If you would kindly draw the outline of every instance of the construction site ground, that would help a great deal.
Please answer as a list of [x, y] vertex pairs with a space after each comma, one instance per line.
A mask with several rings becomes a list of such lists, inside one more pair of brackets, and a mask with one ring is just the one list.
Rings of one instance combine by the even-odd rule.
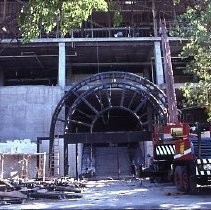
[[211, 209], [211, 189], [201, 189], [197, 194], [191, 195], [184, 194], [176, 190], [175, 186], [169, 183], [152, 183], [147, 179], [137, 179], [133, 178], [129, 179], [116, 180], [112, 179], [92, 181], [85, 181], [86, 187], [81, 191], [82, 198], [73, 199], [51, 200], [47, 199], [35, 200], [28, 200], [21, 204], [14, 204], [10, 205], [0, 206], [0, 209]]

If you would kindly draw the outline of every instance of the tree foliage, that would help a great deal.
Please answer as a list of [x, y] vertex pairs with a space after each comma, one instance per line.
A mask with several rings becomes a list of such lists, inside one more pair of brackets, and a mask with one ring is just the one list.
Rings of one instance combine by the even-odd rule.
[[202, 107], [206, 107], [208, 113], [209, 119], [207, 120], [211, 121], [211, 2], [207, 0], [199, 1], [198, 4], [191, 8], [189, 7], [185, 14], [180, 17], [177, 24], [176, 33], [185, 38], [188, 38], [189, 42], [184, 46], [182, 53], [183, 56], [190, 56], [194, 59], [187, 64], [187, 70], [197, 76], [199, 83], [187, 83], [183, 89], [185, 98], [187, 99], [186, 106], [198, 105]]
[[115, 27], [119, 27], [121, 24], [123, 20], [123, 15], [122, 17], [120, 5], [118, 4], [119, 3], [112, 0], [108, 0], [108, 10], [113, 12], [113, 26]]
[[53, 30], [59, 29], [60, 33], [60, 36], [64, 36], [69, 32], [71, 28], [75, 28], [80, 27], [83, 22], [88, 19], [91, 14], [93, 10], [107, 11], [107, 4], [105, 0], [29, 0], [29, 2], [23, 6], [19, 19], [20, 30], [21, 30], [24, 40], [24, 41], [28, 41], [39, 36], [41, 30], [48, 34]]

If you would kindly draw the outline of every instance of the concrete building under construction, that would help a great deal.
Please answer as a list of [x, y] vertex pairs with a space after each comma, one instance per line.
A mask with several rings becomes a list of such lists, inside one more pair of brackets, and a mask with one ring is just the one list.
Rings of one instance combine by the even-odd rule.
[[[119, 177], [131, 175], [131, 164], [145, 165], [147, 161], [147, 155], [152, 154], [151, 139], [154, 123], [163, 123], [166, 119], [167, 104], [165, 94], [165, 83], [163, 67], [163, 55], [159, 30], [159, 23], [161, 18], [165, 18], [167, 29], [174, 27], [176, 17], [183, 12], [191, 4], [195, 4], [195, 1], [183, 1], [175, 6], [171, 0], [153, 0], [117, 1], [123, 19], [120, 27], [113, 27], [113, 11], [105, 12], [94, 12], [80, 29], [70, 29], [69, 34], [62, 38], [57, 30], [49, 34], [42, 34], [30, 43], [24, 45], [21, 41], [21, 36], [17, 23], [17, 15], [21, 8], [28, 1], [0, 0], [0, 123], [0, 139], [2, 143], [10, 142], [16, 140], [30, 139], [36, 149], [31, 154], [35, 154], [39, 157], [44, 156], [51, 161], [46, 161], [46, 174], [50, 175], [53, 171], [53, 176], [69, 176], [76, 177], [88, 171], [94, 172], [96, 177], [102, 177], [106, 176]], [[169, 35], [169, 39], [174, 76], [175, 88], [179, 88], [183, 83], [193, 81], [193, 75], [183, 73], [189, 57], [178, 57], [186, 41], [178, 37], [173, 37]], [[197, 109], [194, 116], [193, 112], [185, 111], [181, 117], [190, 123], [204, 121], [205, 117], [203, 110]], [[177, 90], [177, 97], [178, 107], [181, 108], [182, 94]], [[27, 151], [19, 150], [10, 153], [22, 156]], [[5, 167], [1, 169], [2, 177], [7, 173]], [[2, 149], [1, 162], [3, 157], [8, 151]], [[38, 172], [34, 170], [31, 176], [35, 176]]]

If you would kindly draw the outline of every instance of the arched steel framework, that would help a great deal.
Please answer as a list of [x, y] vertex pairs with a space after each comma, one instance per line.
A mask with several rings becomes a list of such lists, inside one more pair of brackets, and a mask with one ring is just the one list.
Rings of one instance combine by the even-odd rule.
[[[144, 78], [134, 74], [126, 72], [104, 72], [92, 76], [82, 81], [71, 87], [69, 91], [65, 94], [58, 104], [52, 117], [50, 132], [50, 145], [49, 145], [52, 173], [54, 173], [53, 158], [54, 138], [60, 136], [64, 137], [64, 166], [65, 176], [68, 172], [68, 158], [67, 145], [71, 143], [71, 139], [65, 139], [68, 134], [100, 132], [104, 132], [109, 126], [110, 131], [117, 131], [112, 129], [116, 124], [120, 124], [120, 127], [118, 127], [121, 131], [149, 131], [154, 123], [166, 123], [167, 119], [167, 103], [165, 94], [155, 85], [148, 80]], [[117, 117], [123, 113], [124, 117], [127, 115], [126, 120], [117, 119], [114, 123], [108, 126], [112, 113], [117, 113]], [[124, 124], [124, 130], [121, 129], [122, 121], [126, 121]], [[102, 126], [104, 130], [100, 130]]]
[[[167, 106], [165, 94], [155, 85], [148, 80], [144, 78], [134, 74], [126, 72], [106, 72], [97, 74], [86, 79], [73, 86], [63, 97], [58, 104], [52, 118], [50, 132], [50, 139], [53, 140], [56, 135], [63, 135], [67, 133], [88, 132], [93, 133], [96, 121], [100, 118], [104, 120], [106, 113], [113, 109], [119, 109], [124, 110], [134, 116], [139, 124], [139, 129], [146, 129], [150, 124], [158, 122], [166, 122], [167, 116]], [[147, 108], [152, 117], [146, 117], [147, 113]]]

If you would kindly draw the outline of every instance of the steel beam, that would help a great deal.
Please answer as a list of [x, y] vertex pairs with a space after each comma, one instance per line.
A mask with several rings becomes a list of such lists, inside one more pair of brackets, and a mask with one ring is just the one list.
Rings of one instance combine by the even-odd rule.
[[[151, 41], [149, 42], [161, 41], [161, 38], [159, 37], [119, 37], [121, 38], [115, 37], [110, 37], [108, 38], [46, 38], [34, 39], [33, 38], [32, 43], [70, 43], [90, 42], [131, 42], [129, 43], [136, 42], [142, 42]], [[0, 42], [1, 43], [16, 43], [21, 41], [21, 38], [20, 40], [14, 39], [2, 39]], [[184, 38], [178, 37], [169, 37], [169, 40], [173, 42], [174, 41], [187, 41], [189, 40]]]
[[128, 143], [146, 141], [152, 141], [152, 133], [148, 131], [129, 131], [125, 132], [104, 132], [84, 133], [68, 133], [64, 135], [64, 137], [65, 141], [69, 144], [84, 143], [82, 144], [89, 143], [91, 144], [96, 143]]

